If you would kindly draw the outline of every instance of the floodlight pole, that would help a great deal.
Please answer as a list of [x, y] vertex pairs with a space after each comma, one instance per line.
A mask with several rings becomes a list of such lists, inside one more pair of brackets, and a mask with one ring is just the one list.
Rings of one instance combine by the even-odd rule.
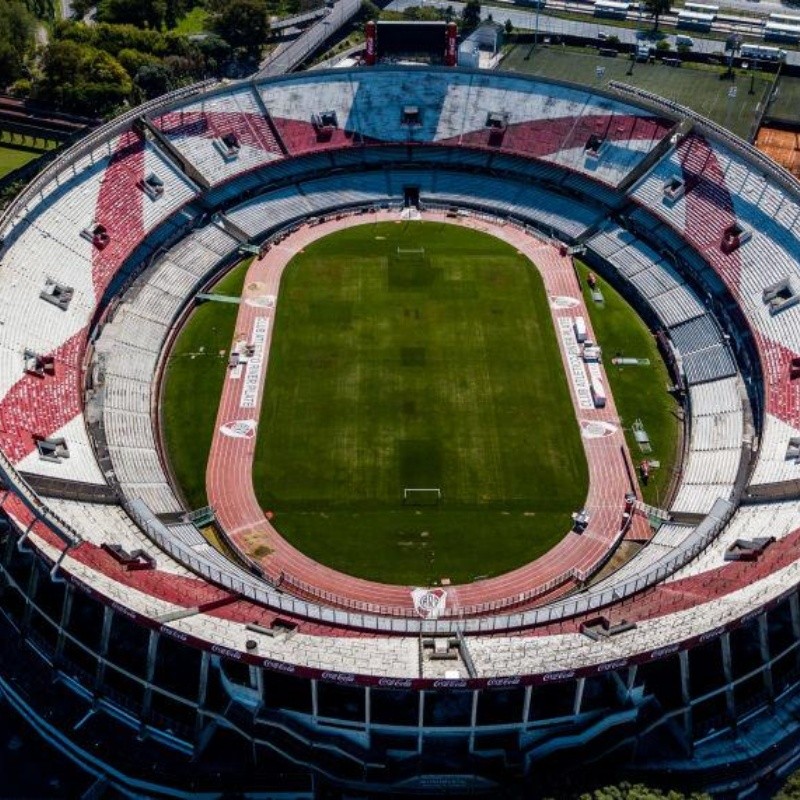
[[535, 0], [536, 6], [534, 29], [534, 38], [533, 43], [524, 59], [525, 61], [530, 60], [532, 52], [533, 53], [538, 43], [539, 18], [540, 8], [542, 0]]

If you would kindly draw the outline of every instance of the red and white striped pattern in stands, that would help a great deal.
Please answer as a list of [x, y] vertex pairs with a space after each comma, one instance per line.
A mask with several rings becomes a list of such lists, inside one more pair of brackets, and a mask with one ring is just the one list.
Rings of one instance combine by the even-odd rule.
[[[800, 356], [800, 306], [772, 316], [761, 298], [762, 288], [791, 275], [800, 287], [800, 267], [788, 247], [800, 247], [790, 230], [782, 229], [776, 212], [769, 216], [759, 205], [760, 195], [766, 194], [767, 184], [759, 171], [760, 191], [757, 198], [740, 197], [728, 187], [729, 176], [741, 184], [741, 171], [756, 172], [757, 168], [749, 168], [727, 148], [696, 133], [685, 138], [669, 159], [643, 181], [633, 194], [668, 223], [707, 260], [745, 313], [759, 350], [763, 372], [766, 412], [777, 424], [767, 426], [766, 433], [780, 437], [778, 441], [762, 440], [762, 456], [753, 477], [754, 484], [779, 482], [800, 477], [800, 468], [785, 462], [784, 456], [789, 436], [800, 436], [800, 381], [790, 381], [790, 362]], [[720, 248], [725, 230], [736, 222], [752, 230], [752, 238], [738, 249], [726, 254]], [[688, 190], [683, 198], [671, 206], [662, 201], [660, 188], [668, 175], [683, 176]]]
[[[10, 351], [0, 377], [4, 393], [0, 402], [0, 448], [16, 463], [35, 452], [35, 437], [52, 437], [69, 425], [70, 439], [67, 444], [75, 447], [76, 460], [68, 459], [58, 466], [61, 478], [105, 482], [97, 469], [92, 473], [77, 452], [93, 452], [82, 423], [70, 425], [82, 416], [81, 366], [89, 322], [102, 295], [135, 247], [141, 243], [145, 235], [196, 193], [151, 146], [129, 131], [114, 139], [108, 147], [110, 154], [96, 159], [95, 164], [69, 178], [70, 191], [53, 202], [45, 201], [3, 259], [11, 268], [0, 271], [0, 292], [7, 300], [2, 306], [18, 316], [4, 319], [2, 343]], [[74, 288], [76, 293], [66, 312], [38, 299], [47, 277]], [[27, 348], [54, 358], [55, 374], [39, 378], [23, 372], [23, 351]], [[105, 226], [111, 239], [105, 249], [98, 249], [80, 235], [83, 228], [94, 222]], [[156, 202], [149, 200], [138, 184], [152, 171], [165, 182], [165, 195]], [[33, 472], [50, 469], [33, 457], [26, 460], [23, 468]], [[47, 347], [47, 340], [36, 334], [40, 330], [58, 338]], [[24, 270], [25, 283], [17, 276]]]

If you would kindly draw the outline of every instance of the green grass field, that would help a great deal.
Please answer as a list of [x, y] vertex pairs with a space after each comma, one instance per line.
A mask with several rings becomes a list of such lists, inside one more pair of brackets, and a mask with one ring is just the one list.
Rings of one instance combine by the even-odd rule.
[[177, 23], [173, 29], [175, 33], [185, 36], [204, 33], [210, 29], [210, 22], [208, 13], [202, 5], [197, 5], [191, 9], [177, 21]]
[[55, 143], [46, 144], [40, 140], [36, 142], [29, 138], [13, 137], [9, 134], [0, 132], [0, 178], [37, 158], [52, 147]]
[[[681, 426], [678, 416], [680, 405], [666, 390], [670, 382], [669, 375], [651, 332], [626, 301], [602, 278], [597, 279], [604, 298], [603, 308], [593, 302], [584, 279], [590, 270], [578, 261], [579, 273], [583, 279], [585, 299], [595, 333], [603, 349], [604, 363], [620, 418], [625, 430], [628, 447], [635, 464], [646, 458], [660, 461], [661, 467], [651, 472], [648, 486], [641, 486], [643, 497], [649, 503], [660, 506], [669, 487], [677, 457]], [[653, 452], [645, 456], [632, 436], [631, 425], [636, 419], [641, 420], [651, 442]], [[610, 361], [617, 352], [626, 356], [651, 360], [650, 366], [614, 366]]]
[[[722, 66], [695, 68], [687, 65], [678, 69], [659, 64], [635, 63], [632, 74], [628, 74], [631, 62], [623, 55], [613, 58], [603, 58], [592, 48], [539, 47], [527, 61], [530, 45], [522, 43], [512, 49], [501, 64], [501, 69], [522, 72], [570, 81], [593, 87], [602, 87], [614, 80], [639, 87], [689, 107], [747, 139], [755, 117], [757, 105], [763, 101], [773, 78], [772, 74], [757, 72], [754, 82], [754, 93], [750, 95], [751, 75], [736, 69], [734, 82], [719, 78], [726, 68]], [[737, 87], [736, 98], [730, 98], [727, 93], [733, 84]], [[606, 73], [599, 81], [596, 74], [596, 67], [603, 67]]]
[[[483, 234], [449, 225], [414, 223], [353, 227], [313, 244], [291, 262], [283, 277], [257, 448], [254, 482], [263, 509], [275, 512], [275, 525], [288, 540], [315, 559], [351, 574], [397, 583], [432, 584], [446, 578], [459, 582], [499, 574], [533, 559], [554, 545], [569, 527], [568, 514], [582, 504], [587, 490], [587, 469], [546, 298], [536, 269], [510, 246]], [[205, 505], [205, 468], [237, 312], [235, 305], [207, 303], [195, 310], [175, 346], [168, 367], [162, 409], [165, 437], [175, 473], [192, 507]], [[652, 457], [661, 461], [643, 495], [658, 504], [668, 484], [679, 441], [677, 406], [665, 390], [669, 379], [650, 332], [627, 303], [602, 280], [605, 306], [599, 309], [587, 298], [594, 328], [604, 349], [611, 386], [625, 427], [640, 417], [654, 444]], [[401, 491], [407, 487], [434, 486], [443, 490], [440, 505], [404, 505]], [[224, 277], [214, 291], [231, 295], [240, 294], [248, 264], [243, 264]], [[651, 367], [612, 368], [610, 358], [616, 351], [651, 360]], [[635, 461], [639, 451], [628, 430], [628, 439]], [[397, 255], [397, 246], [425, 253]]]
[[[187, 501], [193, 509], [206, 505], [205, 470], [228, 362], [228, 355], [238, 310], [237, 305], [209, 302], [195, 309], [173, 347], [165, 376], [161, 410], [163, 432], [173, 471]], [[247, 270], [252, 259], [247, 259], [224, 276], [212, 291], [222, 294], [237, 296], [241, 294]]]
[[800, 124], [800, 78], [782, 75], [779, 80], [773, 97], [767, 111], [766, 116]]
[[[456, 582], [501, 573], [535, 558], [559, 540], [569, 527], [569, 513], [582, 504], [587, 493], [587, 467], [540, 275], [514, 248], [484, 234], [451, 225], [414, 223], [359, 226], [319, 240], [291, 262], [283, 276], [256, 452], [254, 483], [262, 507], [275, 513], [275, 524], [284, 536], [313, 558], [351, 574], [398, 583], [434, 583], [446, 577]], [[443, 498], [438, 506], [404, 505], [404, 487], [439, 487]], [[424, 249], [424, 255], [397, 255], [397, 248]]]

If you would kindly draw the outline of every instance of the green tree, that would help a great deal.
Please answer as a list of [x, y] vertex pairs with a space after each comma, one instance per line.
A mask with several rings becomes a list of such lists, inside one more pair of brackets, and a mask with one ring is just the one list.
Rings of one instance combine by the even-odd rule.
[[55, 17], [55, 0], [25, 0], [25, 4], [30, 13], [37, 18], [51, 20]]
[[179, 18], [186, 14], [191, 9], [194, 4], [189, 0], [166, 0], [165, 23], [168, 28], [174, 28]]
[[125, 48], [119, 51], [116, 58], [126, 71], [132, 78], [137, 75], [140, 69], [145, 66], [152, 66], [161, 65], [161, 60], [156, 56], [133, 49], [129, 48]]
[[26, 58], [34, 51], [36, 21], [25, 5], [17, 0], [9, 0], [5, 2], [0, 2], [0, 88], [4, 88], [23, 75]]
[[381, 14], [381, 9], [371, 0], [362, 0], [361, 4], [360, 13], [361, 18], [365, 20], [377, 20]]
[[269, 31], [269, 20], [266, 0], [217, 0], [208, 4], [212, 13], [213, 30], [234, 48], [243, 48], [250, 56], [257, 57]]
[[510, 18], [506, 20], [504, 27], [506, 35], [510, 36], [513, 32], [514, 26]]
[[800, 771], [796, 771], [789, 776], [786, 782], [774, 797], [773, 800], [800, 800]]
[[480, 0], [467, 0], [462, 12], [462, 23], [464, 28], [469, 29], [473, 29], [477, 27], [481, 19], [481, 7]]
[[669, 13], [671, 9], [671, 0], [644, 0], [645, 9], [647, 13], [654, 17], [654, 29], [657, 30], [659, 23], [660, 15]]
[[151, 99], [163, 95], [172, 89], [174, 78], [172, 72], [166, 65], [158, 63], [143, 65], [135, 75], [134, 82], [141, 92], [145, 99]]
[[167, 0], [100, 0], [97, 6], [97, 18], [99, 22], [118, 24], [128, 24], [159, 30], [164, 26], [167, 10]]
[[[624, 781], [618, 784], [602, 787], [579, 795], [577, 800], [711, 800], [708, 795], [700, 793], [694, 793], [686, 795], [674, 790], [665, 793], [659, 789], [655, 789], [642, 784], [631, 784]], [[573, 795], [572, 800], [576, 800]]]
[[108, 53], [91, 46], [70, 41], [52, 41], [47, 49], [42, 60], [43, 79], [36, 85], [36, 95], [66, 110], [94, 116], [105, 116], [130, 97], [133, 86], [132, 80], [120, 63]]
[[72, 0], [72, 19], [77, 20], [82, 20], [94, 5], [93, 0]]

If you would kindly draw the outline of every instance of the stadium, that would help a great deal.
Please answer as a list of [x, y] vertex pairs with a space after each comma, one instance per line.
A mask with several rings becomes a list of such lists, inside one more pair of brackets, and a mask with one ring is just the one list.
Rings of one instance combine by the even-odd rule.
[[[547, 786], [612, 763], [637, 776], [668, 776], [672, 788], [701, 786], [733, 796], [793, 767], [798, 736], [800, 629], [798, 573], [800, 426], [800, 269], [796, 261], [800, 186], [760, 152], [684, 107], [618, 83], [601, 90], [509, 74], [440, 67], [379, 66], [192, 87], [130, 110], [73, 146], [36, 177], [0, 219], [0, 465], [4, 524], [0, 549], [0, 693], [46, 738], [105, 783], [131, 795], [302, 797], [491, 791], [510, 777]], [[293, 256], [357, 227], [430, 223], [493, 235], [536, 266], [542, 276], [573, 419], [587, 463], [589, 488], [571, 530], [535, 560], [472, 582], [417, 586], [379, 584], [320, 563], [283, 541], [251, 487], [253, 433], [262, 397], [272, 315], [283, 310], [279, 269]], [[677, 479], [660, 508], [644, 503], [604, 370], [576, 345], [593, 336], [581, 280], [571, 261], [577, 256], [629, 299], [657, 337], [682, 404], [683, 446]], [[245, 286], [225, 380], [207, 474], [209, 509], [187, 508], [162, 442], [162, 379], [175, 341], [201, 293], [247, 255], [264, 279]], [[449, 487], [398, 481], [397, 493], [423, 488], [446, 505]], [[627, 561], [616, 557], [628, 541], [643, 543]], [[214, 524], [225, 547], [213, 547], [203, 532]]]

